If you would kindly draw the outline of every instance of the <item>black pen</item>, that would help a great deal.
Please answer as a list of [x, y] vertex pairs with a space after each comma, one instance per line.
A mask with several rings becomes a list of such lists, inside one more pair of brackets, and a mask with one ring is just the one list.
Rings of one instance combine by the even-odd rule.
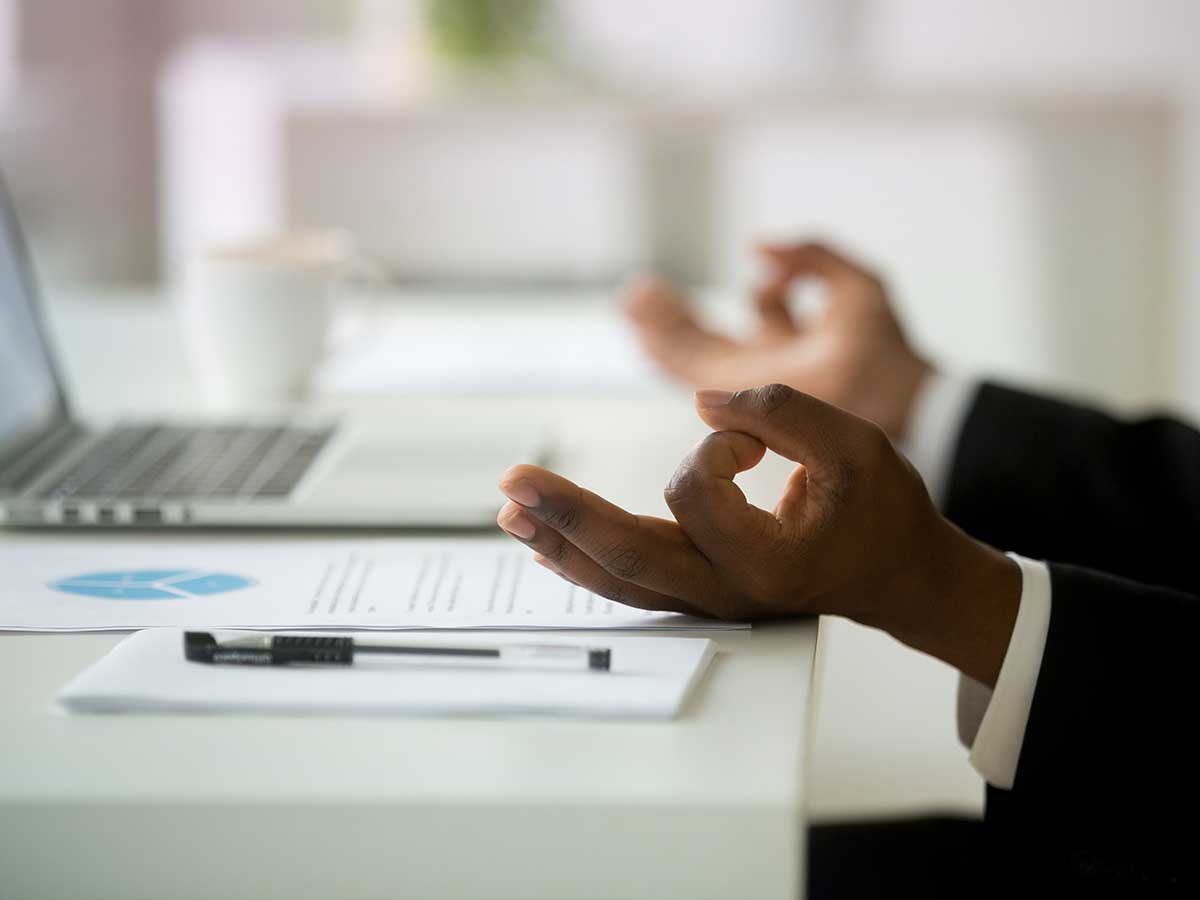
[[408, 657], [406, 661], [442, 665], [495, 666], [505, 668], [610, 671], [611, 649], [575, 645], [541, 644], [517, 644], [490, 646], [445, 646], [421, 644], [363, 644], [345, 636], [254, 634], [219, 640], [210, 633], [189, 631], [184, 633], [184, 655], [190, 661], [206, 663], [256, 665], [350, 665], [357, 654], [376, 654]]

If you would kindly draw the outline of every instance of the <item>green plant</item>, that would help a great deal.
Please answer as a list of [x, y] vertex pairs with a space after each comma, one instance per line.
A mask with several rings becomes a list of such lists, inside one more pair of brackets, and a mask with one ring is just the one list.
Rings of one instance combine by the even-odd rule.
[[474, 65], [502, 63], [515, 58], [536, 54], [538, 47], [538, 38], [545, 18], [546, 6], [544, 0], [425, 0], [425, 20], [432, 46], [437, 53], [451, 60]]

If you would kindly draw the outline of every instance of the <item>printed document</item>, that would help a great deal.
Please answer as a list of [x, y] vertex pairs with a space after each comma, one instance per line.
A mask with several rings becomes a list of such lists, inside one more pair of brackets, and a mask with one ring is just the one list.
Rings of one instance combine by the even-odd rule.
[[6, 574], [0, 597], [0, 630], [45, 631], [132, 630], [151, 627], [278, 629], [586, 629], [721, 629], [747, 626], [668, 613], [648, 612], [617, 604], [563, 580], [534, 563], [531, 553], [506, 539], [265, 539], [229, 536], [189, 541], [157, 536], [152, 539], [76, 539], [39, 542], [16, 541], [0, 544], [0, 570]]

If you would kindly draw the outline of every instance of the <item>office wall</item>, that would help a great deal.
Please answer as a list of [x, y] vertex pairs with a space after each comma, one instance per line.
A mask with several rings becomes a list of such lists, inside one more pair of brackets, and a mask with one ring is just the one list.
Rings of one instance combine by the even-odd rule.
[[1163, 336], [1164, 113], [1153, 106], [1080, 110], [1023, 104], [987, 107], [970, 101], [934, 102], [837, 103], [796, 111], [776, 108], [756, 115], [732, 136], [724, 154], [720, 218], [727, 231], [713, 252], [723, 254], [724, 282], [747, 278], [745, 244], [755, 236], [824, 235], [862, 255], [884, 273], [917, 341], [949, 368], [1021, 379], [1127, 405], [1163, 400], [1169, 391], [1159, 349]]
[[155, 97], [160, 66], [178, 42], [195, 37], [249, 34], [298, 35], [339, 26], [341, 4], [290, 0], [86, 0], [6, 0], [0, 7], [0, 156], [25, 219], [32, 225], [41, 269], [53, 281], [66, 284], [143, 282], [157, 278], [159, 169]]
[[[690, 281], [737, 286], [747, 271], [735, 254], [756, 231], [821, 231], [866, 252], [893, 276], [919, 335], [952, 360], [1052, 382], [1127, 405], [1160, 400], [1200, 411], [1200, 378], [1186, 347], [1198, 330], [1187, 294], [1196, 280], [1191, 259], [1197, 155], [1190, 146], [1200, 82], [1188, 42], [1200, 13], [1183, 0], [959, 4], [941, 0], [898, 0], [661, 4], [632, 17], [624, 5], [582, 0], [559, 8], [558, 54], [571, 90], [546, 93], [546, 118], [576, 116], [571, 92], [655, 101], [670, 112], [645, 147], [648, 175], [599, 186], [606, 204], [642, 210], [643, 222], [587, 216], [572, 223], [580, 243], [624, 248], [614, 259], [652, 263]], [[285, 44], [298, 39], [362, 36], [364, 4], [341, 2], [151, 0], [5, 0], [0, 65], [9, 86], [0, 109], [0, 155], [30, 226], [44, 273], [54, 282], [119, 283], [160, 278], [171, 185], [201, 180], [194, 172], [168, 170], [158, 98], [167, 65], [197, 39]], [[309, 184], [283, 201], [300, 217], [337, 216], [381, 230], [391, 218], [347, 209], [336, 178], [313, 178], [313, 166], [332, 166], [348, 154], [333, 122], [324, 132], [309, 118], [294, 167], [281, 160], [261, 183]], [[454, 258], [471, 274], [472, 260], [432, 232], [406, 259], [436, 275]], [[911, 203], [899, 186], [917, 187], [924, 176], [929, 190], [952, 184], [970, 210]], [[765, 133], [758, 99], [782, 94], [800, 100], [779, 110], [773, 138]], [[719, 130], [746, 105], [747, 134], [714, 143], [713, 106]], [[924, 128], [939, 161], [926, 166], [904, 147]], [[889, 208], [871, 209], [864, 187], [877, 178], [892, 185]], [[524, 236], [519, 216], [497, 235], [494, 257]], [[379, 179], [397, 181], [416, 164], [402, 153]], [[981, 319], [1008, 354], [973, 343]], [[1072, 326], [1085, 309], [1098, 324], [1094, 333]], [[851, 113], [842, 119], [828, 113], [848, 96]], [[227, 204], [230, 221], [260, 221]], [[897, 203], [921, 214], [904, 226]], [[794, 125], [815, 109], [815, 124]], [[946, 164], [947, 179], [927, 175]], [[379, 148], [355, 150], [381, 160]], [[364, 143], [383, 138], [360, 130]]]

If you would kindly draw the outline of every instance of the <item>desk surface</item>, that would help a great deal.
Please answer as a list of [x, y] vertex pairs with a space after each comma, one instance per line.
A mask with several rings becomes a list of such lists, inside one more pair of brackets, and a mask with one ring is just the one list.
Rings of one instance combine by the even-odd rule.
[[[706, 680], [677, 721], [625, 723], [536, 720], [68, 716], [51, 705], [56, 690], [120, 639], [111, 635], [1, 635], [0, 710], [5, 749], [0, 775], [0, 894], [24, 897], [489, 897], [796, 897], [802, 879], [804, 778], [816, 625], [803, 621], [717, 635], [718, 657]], [[657, 392], [645, 397], [446, 397], [331, 405], [432, 424], [442, 418], [497, 416], [555, 430], [560, 469], [639, 511], [662, 512], [661, 488], [680, 456], [703, 432], [686, 399]], [[108, 316], [92, 312], [57, 323], [72, 388], [104, 380], [106, 399], [121, 397], [126, 409], [156, 405], [151, 392], [186, 379], [139, 379], [148, 366], [166, 365], [172, 338], [169, 320], [149, 308]], [[84, 348], [144, 339], [159, 327], [152, 357], [100, 371], [98, 357]], [[747, 481], [748, 493], [766, 498], [780, 473], [769, 466]], [[6, 532], [0, 541], [44, 540], [45, 535]], [[154, 388], [119, 390], [122, 376]], [[82, 539], [59, 531], [55, 540]]]

